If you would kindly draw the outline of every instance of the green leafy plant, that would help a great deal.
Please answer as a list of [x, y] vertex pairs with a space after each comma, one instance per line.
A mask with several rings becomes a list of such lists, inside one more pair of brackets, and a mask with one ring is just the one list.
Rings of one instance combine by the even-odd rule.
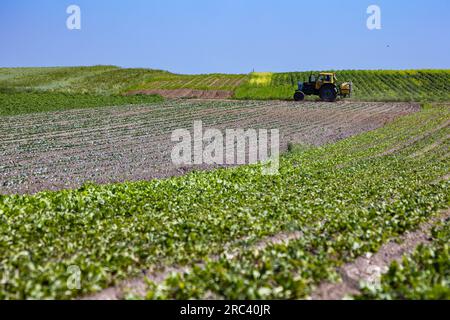
[[433, 232], [433, 242], [429, 245], [421, 245], [416, 249], [412, 255], [404, 257], [401, 263], [396, 262], [392, 263], [387, 273], [383, 275], [379, 286], [362, 288], [363, 293], [356, 298], [361, 299], [433, 299], [446, 300], [450, 299], [450, 253], [449, 249], [450, 237], [450, 226], [449, 221], [446, 221], [443, 227], [437, 227]]

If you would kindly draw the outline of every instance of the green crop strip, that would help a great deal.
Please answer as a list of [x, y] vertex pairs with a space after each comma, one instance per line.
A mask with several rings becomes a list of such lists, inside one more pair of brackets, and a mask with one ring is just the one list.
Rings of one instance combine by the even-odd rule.
[[161, 89], [183, 89], [181, 88], [204, 90], [226, 90], [232, 91], [246, 79], [248, 75], [232, 74], [213, 74], [189, 75], [175, 74], [160, 70], [130, 68], [124, 69], [112, 66], [96, 66], [90, 67], [44, 68], [0, 68], [0, 89], [19, 90], [47, 91], [69, 93], [85, 93], [106, 95], [107, 94], [120, 94], [132, 90]]
[[[167, 90], [180, 89], [207, 90], [219, 90], [234, 91], [234, 99], [256, 99], [260, 100], [273, 99], [292, 100], [293, 94], [299, 81], [306, 81], [311, 72], [262, 73], [238, 74], [208, 74], [192, 75], [174, 74], [166, 71], [147, 69], [124, 69], [112, 66], [96, 66], [92, 67], [46, 68], [0, 68], [0, 89], [51, 91], [69, 93], [112, 94], [120, 94], [132, 90], [163, 89]], [[354, 91], [352, 99], [364, 101], [450, 101], [450, 70], [442, 70], [344, 70], [336, 71], [339, 82], [353, 81]], [[316, 96], [307, 98], [315, 100]]]
[[85, 93], [106, 95], [107, 94], [118, 94], [123, 92], [126, 88], [146, 81], [154, 76], [169, 73], [161, 70], [143, 69], [123, 69], [112, 66], [96, 66], [92, 67], [66, 67], [44, 68], [0, 68], [0, 89], [7, 89], [17, 91], [47, 91], [69, 93]]
[[363, 294], [357, 297], [359, 299], [413, 299], [417, 300], [430, 299], [439, 299], [446, 300], [450, 299], [450, 252], [449, 248], [450, 238], [450, 223], [447, 219], [443, 226], [435, 228], [432, 233], [433, 241], [431, 245], [421, 245], [416, 249], [412, 255], [404, 257], [401, 263], [396, 262], [392, 263], [387, 273], [383, 275], [379, 286], [367, 287], [362, 288]]
[[182, 89], [205, 90], [219, 90], [232, 91], [238, 87], [247, 77], [247, 75], [221, 74], [190, 75], [189, 75], [161, 74], [161, 75], [153, 77], [140, 84], [127, 88], [129, 90], [163, 89], [167, 90]]
[[[344, 70], [336, 72], [339, 82], [352, 81], [354, 86], [354, 90], [352, 99], [366, 101], [446, 101], [450, 100], [450, 70], [421, 70], [389, 71], [377, 70], [371, 71]], [[250, 75], [250, 79], [235, 90], [235, 98], [240, 99], [291, 99], [299, 81], [306, 81], [312, 72], [291, 72], [287, 73], [273, 73], [270, 83], [262, 84], [252, 79], [256, 76]], [[317, 99], [315, 96], [309, 99]]]
[[[194, 266], [203, 260], [203, 266], [193, 267], [189, 273], [180, 273], [169, 277], [162, 283], [149, 284], [148, 298], [181, 297], [202, 297], [210, 294], [232, 298], [295, 298], [307, 296], [315, 284], [325, 279], [337, 279], [333, 268], [366, 252], [376, 250], [389, 239], [414, 228], [440, 209], [449, 206], [448, 182], [431, 183], [448, 172], [448, 140], [416, 158], [412, 155], [446, 136], [449, 128], [442, 125], [450, 119], [449, 107], [426, 107], [418, 113], [404, 117], [381, 129], [318, 148], [309, 148], [282, 156], [279, 176], [263, 176], [259, 166], [246, 166], [209, 172], [195, 172], [182, 177], [144, 182], [106, 185], [87, 185], [77, 190], [41, 193], [31, 196], [0, 196], [0, 295], [1, 299], [40, 298], [68, 298], [90, 293], [114, 284], [128, 277], [138, 275], [144, 268], [168, 265]], [[301, 231], [303, 236], [286, 244], [255, 250], [250, 246], [265, 236], [291, 231]], [[68, 268], [75, 265], [81, 269], [81, 290], [67, 289]], [[404, 145], [392, 154], [380, 155], [398, 144], [397, 136], [408, 142], [406, 131], [410, 137], [423, 135], [422, 139]], [[224, 246], [241, 249], [237, 259], [228, 259], [224, 254]]]
[[159, 102], [163, 100], [160, 96], [154, 95], [121, 96], [107, 95], [73, 94], [46, 92], [12, 92], [0, 93], [0, 116], [8, 116], [31, 113], [57, 111], [73, 109], [125, 105], [134, 105]]

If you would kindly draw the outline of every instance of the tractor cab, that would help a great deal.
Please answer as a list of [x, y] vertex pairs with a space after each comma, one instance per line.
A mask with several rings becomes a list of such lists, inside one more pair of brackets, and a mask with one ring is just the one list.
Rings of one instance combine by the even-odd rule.
[[309, 77], [309, 82], [298, 82], [298, 88], [294, 95], [294, 101], [303, 101], [306, 95], [315, 95], [320, 97], [324, 101], [332, 102], [336, 100], [338, 96], [346, 97], [351, 95], [352, 87], [352, 83], [348, 82], [338, 85], [337, 81], [336, 74], [331, 72], [321, 72], [316, 76], [312, 74]]
[[334, 84], [336, 81], [336, 77], [334, 73], [320, 73], [317, 80], [315, 83], [316, 90], [320, 90], [321, 86], [325, 84]]

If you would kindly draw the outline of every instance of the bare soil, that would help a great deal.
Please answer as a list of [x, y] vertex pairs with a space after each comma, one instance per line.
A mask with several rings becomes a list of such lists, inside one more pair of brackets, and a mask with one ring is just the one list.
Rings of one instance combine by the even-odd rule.
[[181, 175], [195, 169], [212, 169], [221, 165], [177, 166], [172, 163], [171, 152], [176, 143], [171, 141], [171, 134], [176, 129], [186, 129], [192, 132], [194, 120], [202, 120], [204, 128], [226, 129], [280, 129], [280, 152], [286, 150], [289, 142], [316, 145], [333, 142], [366, 131], [375, 129], [400, 116], [420, 110], [417, 104], [393, 103], [340, 102], [333, 104], [318, 102], [299, 103], [278, 101], [210, 101], [172, 100], [158, 104], [143, 106], [129, 106], [65, 111], [9, 117], [0, 123], [0, 194], [20, 194], [51, 190], [76, 188], [87, 182], [106, 183], [146, 180]]

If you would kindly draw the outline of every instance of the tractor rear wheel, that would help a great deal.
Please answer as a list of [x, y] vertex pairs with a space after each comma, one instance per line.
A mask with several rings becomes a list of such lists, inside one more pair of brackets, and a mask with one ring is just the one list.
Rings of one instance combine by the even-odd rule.
[[320, 90], [319, 95], [321, 99], [322, 100], [328, 102], [332, 102], [336, 101], [337, 97], [337, 90], [335, 86], [331, 85], [323, 85]]
[[301, 91], [296, 91], [294, 95], [294, 100], [297, 101], [303, 101], [305, 98], [305, 94]]

